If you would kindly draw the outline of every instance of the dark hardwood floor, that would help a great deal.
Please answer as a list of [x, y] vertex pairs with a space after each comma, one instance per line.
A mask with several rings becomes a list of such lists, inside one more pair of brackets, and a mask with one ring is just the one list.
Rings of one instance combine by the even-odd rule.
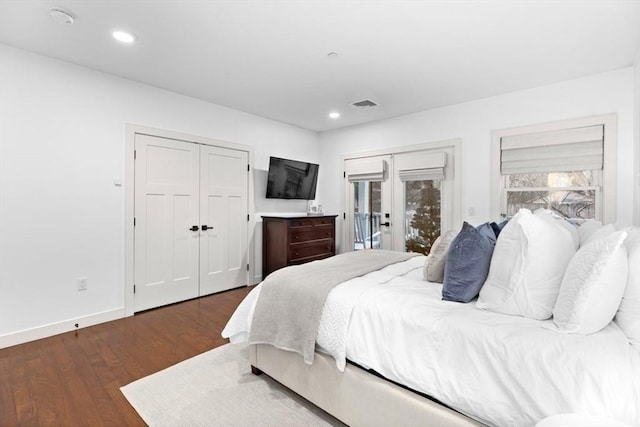
[[251, 288], [245, 287], [141, 313], [131, 317], [102, 324], [0, 350], [0, 426], [136, 426], [145, 424], [119, 391], [121, 386], [228, 342], [220, 334], [231, 314]]

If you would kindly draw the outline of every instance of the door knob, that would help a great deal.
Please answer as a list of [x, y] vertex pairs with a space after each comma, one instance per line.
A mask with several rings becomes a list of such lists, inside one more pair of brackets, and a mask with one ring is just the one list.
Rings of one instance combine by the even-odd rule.
[[194, 225], [189, 229], [192, 231], [198, 231], [199, 229], [200, 228], [196, 225]]
[[214, 228], [213, 226], [203, 225], [201, 226], [203, 227], [201, 227], [203, 231], [205, 231], [209, 229], [213, 229]]

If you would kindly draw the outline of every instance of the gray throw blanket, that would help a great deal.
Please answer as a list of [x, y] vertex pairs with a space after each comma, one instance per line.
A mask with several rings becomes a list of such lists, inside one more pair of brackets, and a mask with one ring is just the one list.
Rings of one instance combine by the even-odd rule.
[[294, 351], [302, 355], [306, 364], [313, 364], [316, 337], [324, 304], [328, 294], [334, 287], [343, 282], [398, 262], [404, 261], [418, 254], [380, 250], [363, 250], [343, 254], [310, 263], [284, 268], [271, 273], [262, 283], [262, 288], [255, 309], [250, 331], [249, 344], [267, 343], [284, 350]]

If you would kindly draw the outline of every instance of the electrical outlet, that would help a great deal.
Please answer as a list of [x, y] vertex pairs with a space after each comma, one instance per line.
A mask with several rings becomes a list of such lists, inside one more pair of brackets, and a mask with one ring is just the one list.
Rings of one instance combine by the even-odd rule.
[[78, 277], [77, 280], [77, 290], [79, 291], [83, 291], [88, 289], [88, 278], [86, 277]]

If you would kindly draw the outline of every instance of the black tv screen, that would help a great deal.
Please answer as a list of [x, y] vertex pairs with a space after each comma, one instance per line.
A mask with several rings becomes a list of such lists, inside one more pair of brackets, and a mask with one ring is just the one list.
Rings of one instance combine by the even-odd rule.
[[271, 157], [268, 173], [266, 197], [269, 198], [315, 200], [315, 197], [319, 165], [305, 162], [275, 157]]

